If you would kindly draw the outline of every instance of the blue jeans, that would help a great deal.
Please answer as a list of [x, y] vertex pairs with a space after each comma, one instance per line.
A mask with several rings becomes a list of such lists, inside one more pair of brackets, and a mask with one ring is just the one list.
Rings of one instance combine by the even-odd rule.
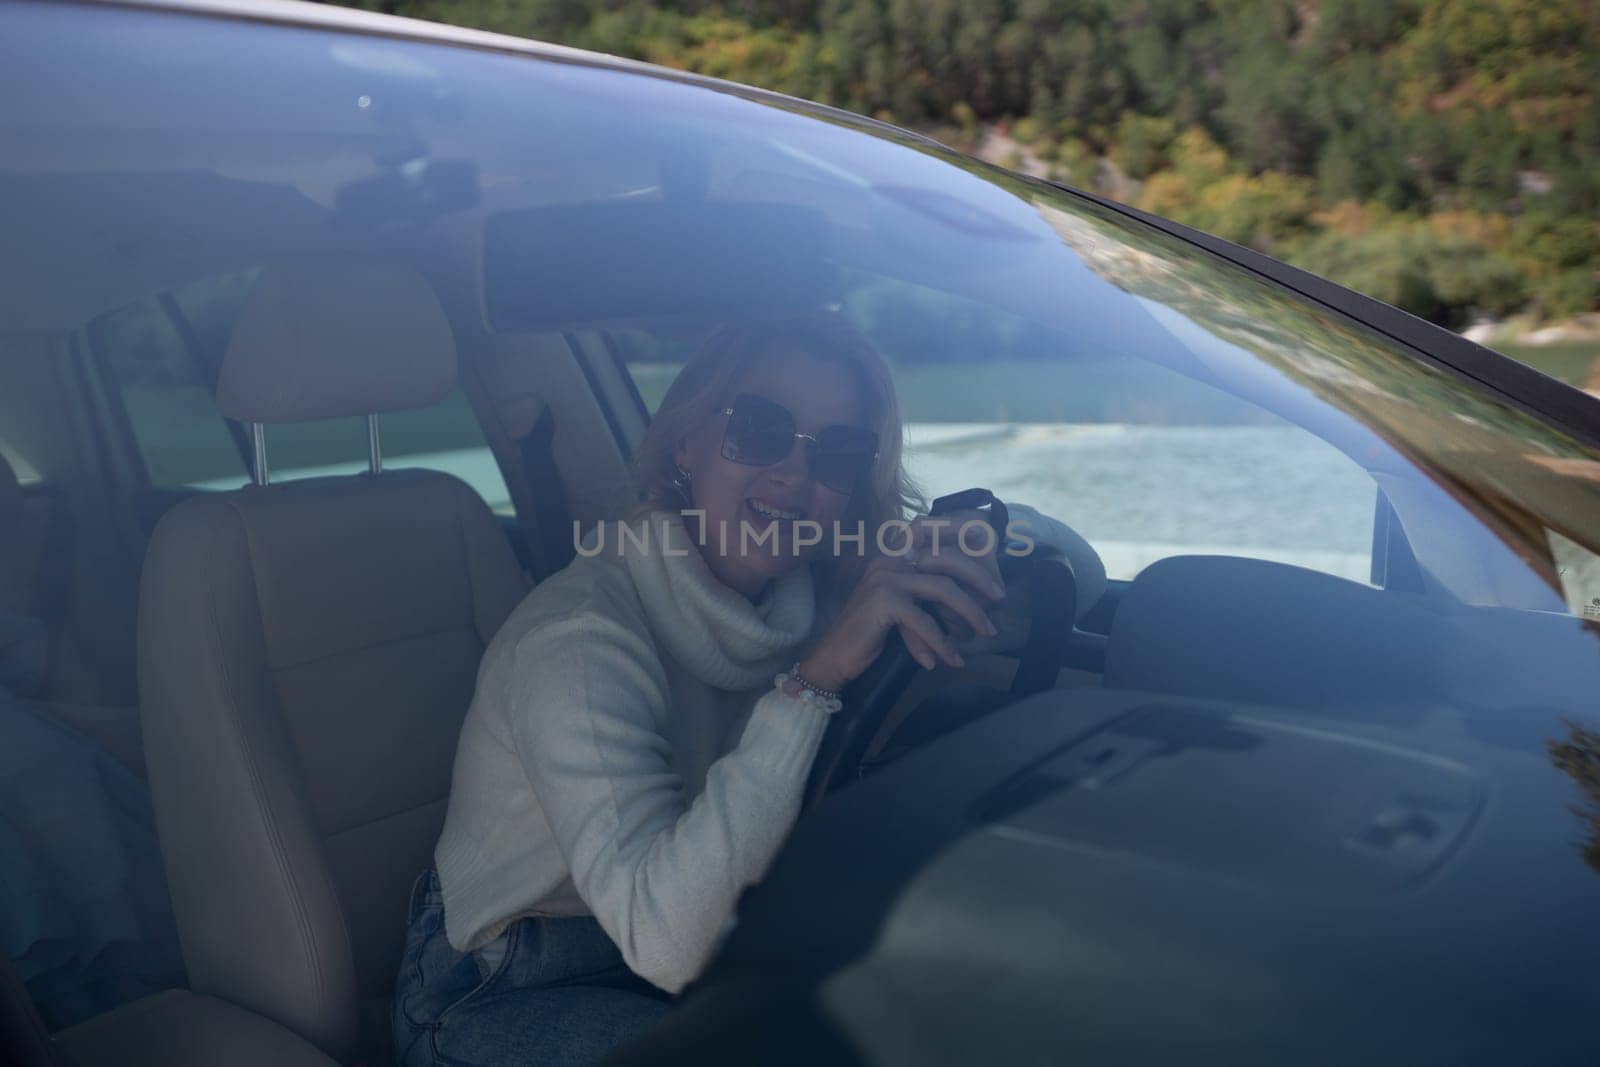
[[593, 1064], [656, 1021], [670, 1007], [668, 996], [631, 972], [615, 945], [594, 918], [524, 918], [507, 928], [504, 956], [491, 966], [478, 952], [458, 953], [445, 938], [443, 901], [437, 876], [431, 869], [417, 880], [411, 899], [406, 943], [391, 1012], [397, 1060], [401, 1067], [477, 1067]]

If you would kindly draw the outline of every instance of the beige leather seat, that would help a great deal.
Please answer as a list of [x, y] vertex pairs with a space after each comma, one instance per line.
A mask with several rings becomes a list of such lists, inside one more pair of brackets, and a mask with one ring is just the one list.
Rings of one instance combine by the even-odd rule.
[[[430, 860], [445, 808], [456, 739], [486, 643], [526, 590], [524, 577], [494, 516], [466, 484], [438, 472], [396, 471], [265, 485], [191, 499], [167, 514], [154, 532], [143, 574], [139, 620], [139, 674], [147, 761], [180, 935], [193, 990], [268, 1017], [346, 1062], [386, 1059], [387, 1003], [400, 953], [409, 887]], [[439, 301], [422, 276], [394, 263], [333, 259], [279, 264], [264, 271], [245, 304], [221, 370], [216, 402], [225, 415], [260, 425], [433, 405], [452, 388], [457, 363], [451, 333]]]
[[334, 1067], [335, 1061], [282, 1026], [213, 997], [200, 996], [184, 990], [168, 990], [125, 1005], [57, 1034], [52, 1044], [57, 1051], [56, 1061], [68, 1067]]
[[15, 1067], [327, 1067], [335, 1067], [332, 1059], [284, 1028], [250, 1012], [183, 990], [168, 990], [122, 1006], [51, 1036], [46, 1030], [24, 986], [4, 954], [0, 952], [0, 1061]]

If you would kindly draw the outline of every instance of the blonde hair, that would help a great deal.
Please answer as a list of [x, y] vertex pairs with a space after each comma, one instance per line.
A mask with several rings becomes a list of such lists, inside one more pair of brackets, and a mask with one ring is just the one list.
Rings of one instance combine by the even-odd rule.
[[[731, 402], [734, 383], [757, 361], [787, 349], [850, 369], [862, 390], [868, 427], [878, 435], [878, 454], [863, 485], [853, 493], [840, 525], [851, 532], [858, 521], [864, 523], [866, 551], [870, 553], [876, 531], [887, 521], [903, 519], [919, 510], [920, 496], [902, 466], [903, 423], [892, 375], [882, 356], [860, 330], [835, 311], [813, 311], [726, 325], [717, 330], [685, 365], [669, 387], [634, 457], [634, 479], [641, 501], [635, 515], [658, 509], [677, 510], [689, 505], [677, 481], [676, 451], [679, 443]], [[820, 597], [836, 602], [848, 595], [870, 557], [847, 551], [837, 557], [823, 554], [815, 563]]]

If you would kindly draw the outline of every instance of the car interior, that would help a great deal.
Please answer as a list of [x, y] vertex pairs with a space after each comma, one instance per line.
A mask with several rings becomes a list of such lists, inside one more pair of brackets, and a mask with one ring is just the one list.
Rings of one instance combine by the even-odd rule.
[[[129, 1049], [148, 1049], [149, 1062], [181, 1062], [164, 1033], [204, 1061], [288, 1063], [289, 1035], [274, 1030], [269, 1018], [344, 1061], [380, 1062], [409, 884], [427, 864], [443, 815], [455, 740], [484, 646], [533, 581], [571, 558], [569, 516], [589, 525], [627, 500], [625, 456], [645, 425], [640, 403], [603, 330], [473, 334], [452, 321], [433, 284], [417, 269], [373, 254], [282, 258], [259, 275], [237, 317], [214, 389], [217, 412], [265, 439], [259, 484], [232, 491], [185, 491], [150, 484], [126, 416], [102, 417], [120, 395], [86, 330], [9, 347], [1, 366], [6, 449], [19, 460], [4, 466], [6, 606], [49, 621], [49, 674], [29, 701], [91, 738], [151, 786], [190, 988], [160, 993], [56, 1034], [55, 1045], [75, 1062], [126, 1062]], [[496, 516], [472, 488], [444, 472], [383, 465], [381, 415], [439, 404], [457, 387], [493, 402], [478, 410], [481, 432], [505, 470], [519, 517]], [[344, 417], [374, 421], [373, 456], [360, 474], [271, 482], [272, 430], [283, 424]]]
[[[427, 865], [443, 816], [455, 740], [485, 644], [530, 585], [572, 558], [572, 522], [583, 528], [630, 505], [626, 459], [649, 418], [611, 331], [595, 326], [594, 308], [569, 325], [534, 306], [528, 324], [490, 330], [445, 246], [420, 263], [386, 248], [335, 247], [276, 257], [245, 286], [215, 352], [183, 311], [181, 285], [149, 302], [198, 370], [204, 402], [231, 432], [206, 441], [253, 482], [230, 491], [164, 483], [153, 469], [163, 461], [119, 372], [113, 327], [127, 302], [94, 294], [92, 314], [60, 332], [8, 337], [0, 367], [0, 427], [4, 427], [5, 607], [48, 623], [49, 665], [28, 704], [75, 729], [148, 785], [182, 954], [183, 983], [57, 1030], [50, 1046], [70, 1063], [386, 1061], [389, 1003], [410, 881]], [[446, 402], [458, 391], [470, 400], [475, 437], [493, 451], [511, 504], [498, 515], [461, 479], [383, 453], [384, 423]], [[274, 442], [310, 424], [356, 421], [369, 454], [358, 473], [274, 480]], [[973, 664], [973, 677], [1003, 694], [1009, 666], [997, 657]], [[210, 266], [173, 264], [178, 277]]]
[[[606, 328], [488, 329], [448, 264], [349, 248], [275, 258], [253, 278], [227, 336], [208, 401], [241, 436], [222, 440], [243, 455], [253, 483], [223, 491], [154, 486], [92, 319], [60, 334], [10, 340], [0, 367], [0, 424], [11, 460], [2, 469], [7, 607], [45, 620], [50, 632], [48, 674], [28, 701], [93, 741], [149, 786], [182, 954], [183, 982], [56, 1031], [44, 1047], [66, 1063], [386, 1062], [389, 1003], [410, 881], [427, 865], [444, 813], [455, 736], [470, 701], [478, 659], [498, 626], [531, 584], [562, 564], [566, 521], [585, 526], [627, 505], [626, 458], [648, 416]], [[1347, 708], [1408, 691], [1435, 699], [1482, 650], [1557, 658], [1561, 636], [1472, 616], [1485, 638], [1463, 645], [1463, 627], [1423, 601], [1294, 567], [1232, 557], [1173, 557], [1092, 595], [1077, 616], [1056, 684]], [[460, 478], [383, 456], [384, 421], [445, 402], [456, 388], [470, 398], [477, 425], [504, 475], [514, 511], [499, 516]], [[937, 732], [1001, 704], [1016, 661], [988, 656], [961, 675], [919, 680], [902, 698], [896, 719]], [[357, 473], [273, 480], [273, 431], [341, 418], [363, 424], [371, 454]], [[1364, 618], [1338, 658], [1314, 656], [1327, 617]], [[1220, 587], [1240, 594], [1200, 612]], [[1393, 555], [1396, 568], [1416, 568], [1407, 550]]]
[[[16, 696], [31, 713], [86, 740], [160, 847], [127, 863], [159, 880], [133, 941], [171, 939], [181, 958], [129, 968], [140, 979], [94, 1001], [40, 1003], [27, 982], [50, 964], [0, 955], [0, 1008], [23, 1065], [388, 1064], [389, 1005], [411, 883], [427, 865], [445, 813], [454, 745], [485, 646], [522, 595], [572, 559], [574, 534], [632, 506], [628, 464], [651, 410], [625, 360], [629, 331], [667, 316], [704, 321], [808, 303], [829, 286], [816, 218], [786, 203], [627, 200], [552, 208], [534, 195], [418, 213], [415, 188], [341, 189], [342, 210], [308, 218], [300, 201], [269, 185], [183, 170], [150, 174], [3, 175], [0, 200], [29, 214], [0, 258], [5, 277], [33, 279], [0, 295], [0, 613], [37, 623], [16, 640], [46, 651]], [[1532, 595], [1498, 563], [1475, 570], [1503, 607], [1469, 608], [1445, 591], [1437, 560], [1502, 558], [1492, 536], [1423, 546], [1408, 539], [1445, 494], [1376, 466], [1372, 581], [1362, 583], [1276, 562], [1203, 554], [1172, 556], [1119, 581], [1078, 560], [1074, 607], [1051, 674], [1054, 689], [1105, 688], [1393, 719], [1396, 699], [1506, 693], [1505, 663], [1530, 664], [1512, 701], [1564, 702], [1592, 634], [1575, 628], [1543, 585]], [[982, 656], [904, 687], [875, 748], [912, 747], [1000, 707], [1018, 669], [1017, 656]], [[945, 259], [876, 252], [868, 230], [849, 255], [936, 275]], [[465, 478], [440, 458], [486, 448], [490, 476]], [[667, 158], [661, 183], [669, 197], [703, 179]], [[414, 413], [454, 413], [449, 434], [413, 430]], [[1370, 441], [1327, 431], [1340, 450], [1359, 457]], [[449, 199], [451, 174], [435, 171], [427, 195]], [[906, 212], [949, 212], [901, 192]], [[723, 257], [686, 252], [720, 244], [746, 249]], [[74, 835], [70, 804], [46, 815]]]

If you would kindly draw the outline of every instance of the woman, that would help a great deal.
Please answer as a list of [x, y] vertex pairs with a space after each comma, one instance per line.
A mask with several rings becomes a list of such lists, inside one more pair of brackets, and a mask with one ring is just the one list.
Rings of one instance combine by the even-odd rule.
[[[920, 521], [905, 555], [881, 553], [875, 531], [909, 513], [912, 496], [901, 463], [901, 419], [887, 367], [865, 339], [837, 315], [817, 314], [722, 330], [679, 375], [654, 418], [636, 465], [644, 505], [629, 523], [602, 526], [572, 565], [537, 587], [512, 615], [488, 648], [459, 744], [449, 808], [433, 871], [418, 881], [395, 1003], [397, 1050], [403, 1064], [591, 1063], [657, 1017], [706, 962], [741, 890], [761, 877], [795, 820], [808, 770], [840, 690], [876, 658], [895, 627], [923, 667], [963, 664], [955, 643], [917, 602], [933, 605], [962, 633], [994, 635], [987, 608], [1005, 595], [992, 550], [968, 556], [950, 536], [933, 552], [933, 527]], [[1027, 511], [1047, 545], [1058, 525]]]

